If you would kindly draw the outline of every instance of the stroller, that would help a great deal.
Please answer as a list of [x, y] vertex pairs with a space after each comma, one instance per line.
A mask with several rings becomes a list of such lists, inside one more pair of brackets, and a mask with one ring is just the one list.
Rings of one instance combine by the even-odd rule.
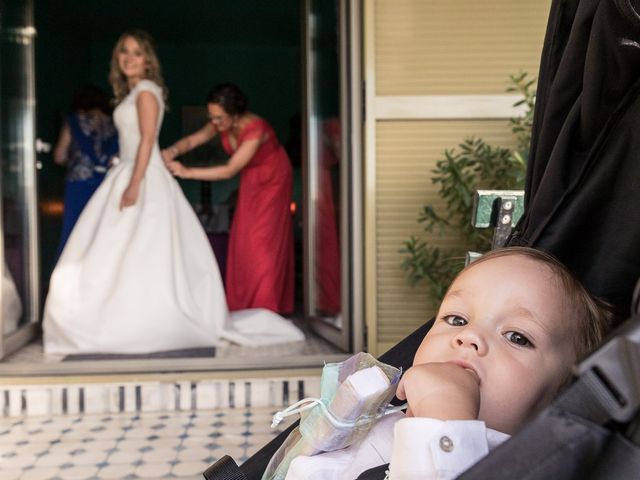
[[[594, 480], [640, 478], [640, 371], [640, 282], [638, 282], [634, 299], [634, 315], [609, 336], [602, 346], [577, 366], [575, 381], [565, 392], [514, 436], [460, 476], [459, 480], [474, 480], [489, 479], [504, 480], [516, 478], [530, 480], [565, 479], [590, 479]], [[238, 467], [230, 456], [225, 456], [204, 472], [205, 480], [259, 480], [272, 456], [296, 425], [295, 423]], [[433, 322], [429, 321], [379, 358], [382, 362], [406, 368], [411, 366], [414, 354]], [[360, 475], [359, 480], [383, 480], [388, 464], [367, 471]]]
[[[575, 383], [525, 427], [458, 478], [465, 480], [490, 479], [581, 479], [640, 478], [640, 288], [639, 221], [640, 137], [636, 132], [640, 119], [640, 0], [553, 0], [542, 54], [524, 200], [524, 214], [506, 240], [506, 245], [523, 245], [546, 250], [561, 260], [591, 292], [615, 305], [620, 325], [596, 351], [577, 366]], [[227, 456], [205, 471], [205, 479], [260, 479], [269, 460], [293, 428], [294, 424], [239, 467]], [[382, 362], [405, 369], [411, 366], [415, 351], [433, 322], [428, 322], [379, 358]], [[383, 479], [386, 465], [362, 473], [360, 479]]]

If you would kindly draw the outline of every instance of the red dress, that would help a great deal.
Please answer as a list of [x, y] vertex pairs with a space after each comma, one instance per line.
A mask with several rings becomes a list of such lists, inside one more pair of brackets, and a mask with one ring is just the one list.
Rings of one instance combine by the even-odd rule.
[[[287, 153], [278, 141], [271, 126], [261, 118], [255, 118], [244, 127], [237, 140], [238, 147], [244, 141], [260, 138], [265, 139], [249, 162], [240, 172], [240, 182], [237, 203], [231, 226], [226, 273], [226, 295], [229, 309], [264, 308], [280, 313], [292, 313], [294, 308], [294, 253], [292, 219], [290, 208], [292, 193], [292, 168]], [[235, 153], [227, 132], [221, 132], [222, 144], [229, 155]]]

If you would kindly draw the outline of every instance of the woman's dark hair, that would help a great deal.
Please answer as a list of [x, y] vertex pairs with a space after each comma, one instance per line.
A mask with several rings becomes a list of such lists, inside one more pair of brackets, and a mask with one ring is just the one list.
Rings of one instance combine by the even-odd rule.
[[83, 84], [74, 91], [71, 101], [71, 111], [76, 112], [86, 110], [98, 109], [107, 114], [111, 113], [110, 101], [108, 96], [104, 90], [97, 86], [92, 84]]
[[206, 98], [207, 104], [217, 104], [223, 108], [229, 115], [239, 115], [245, 113], [248, 108], [248, 102], [246, 96], [238, 86], [232, 83], [227, 82], [216, 85], [209, 93]]

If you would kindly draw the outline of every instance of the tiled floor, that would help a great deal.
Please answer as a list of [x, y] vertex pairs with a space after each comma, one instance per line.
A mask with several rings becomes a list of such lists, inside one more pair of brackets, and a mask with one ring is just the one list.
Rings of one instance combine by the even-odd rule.
[[289, 425], [286, 421], [276, 429], [269, 428], [274, 409], [253, 407], [217, 410], [201, 410], [190, 412], [153, 413], [11, 418], [0, 419], [0, 480], [88, 479], [95, 480], [118, 479], [202, 479], [202, 471], [226, 453], [241, 463]]
[[[32, 401], [53, 404], [57, 396], [47, 394], [49, 385], [23, 385], [6, 387], [3, 393], [5, 417], [0, 417], [0, 480], [71, 480], [80, 479], [103, 480], [162, 479], [203, 480], [202, 472], [224, 454], [229, 454], [240, 464], [286, 427], [292, 419], [275, 429], [270, 428], [271, 418], [277, 407], [254, 406], [256, 400], [269, 400], [269, 405], [281, 405], [298, 400], [298, 395], [313, 393], [320, 384], [314, 381], [307, 379], [276, 379], [271, 383], [264, 379], [233, 382], [177, 381], [169, 389], [169, 398], [180, 398], [180, 404], [171, 412], [165, 403], [153, 409], [144, 402], [160, 398], [157, 394], [165, 383], [150, 380], [139, 385], [124, 383], [114, 386], [120, 394], [121, 408], [104, 410], [118, 413], [90, 414], [73, 413], [38, 416], [52, 408], [30, 414]], [[216, 358], [258, 357], [337, 354], [338, 350], [322, 339], [306, 333], [306, 341], [256, 348], [225, 344], [216, 348]], [[62, 385], [68, 407], [61, 412], [94, 411], [95, 384]], [[63, 358], [44, 355], [41, 341], [36, 340], [3, 361], [13, 365], [60, 362]], [[231, 405], [253, 405], [249, 407], [211, 409], [227, 402]], [[85, 404], [84, 408], [73, 409], [76, 390], [85, 394], [78, 396], [78, 405]], [[7, 405], [19, 407], [15, 415], [7, 410]], [[128, 409], [131, 398], [136, 398], [135, 408]], [[220, 397], [221, 402], [202, 402]]]

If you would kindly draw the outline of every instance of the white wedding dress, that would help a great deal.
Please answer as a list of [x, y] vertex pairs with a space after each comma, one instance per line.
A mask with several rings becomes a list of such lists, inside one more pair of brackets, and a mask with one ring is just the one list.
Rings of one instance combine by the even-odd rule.
[[161, 104], [157, 132], [162, 124], [164, 108], [160, 87], [148, 80], [141, 80], [116, 109], [113, 116], [119, 133], [121, 162], [112, 168], [85, 208], [71, 234], [51, 277], [43, 321], [45, 353], [61, 354], [84, 353], [143, 353], [218, 345], [220, 338], [247, 345], [261, 345], [300, 340], [305, 337], [291, 322], [268, 310], [256, 309], [229, 314], [219, 270], [210, 244], [200, 223], [178, 184], [164, 165], [157, 141], [154, 146], [136, 204], [121, 211], [119, 205], [122, 195], [130, 180], [140, 138], [136, 101], [140, 91], [151, 91]]
[[2, 312], [3, 334], [7, 335], [16, 331], [20, 319], [22, 315], [22, 303], [10, 271], [5, 260], [3, 258], [2, 290]]

